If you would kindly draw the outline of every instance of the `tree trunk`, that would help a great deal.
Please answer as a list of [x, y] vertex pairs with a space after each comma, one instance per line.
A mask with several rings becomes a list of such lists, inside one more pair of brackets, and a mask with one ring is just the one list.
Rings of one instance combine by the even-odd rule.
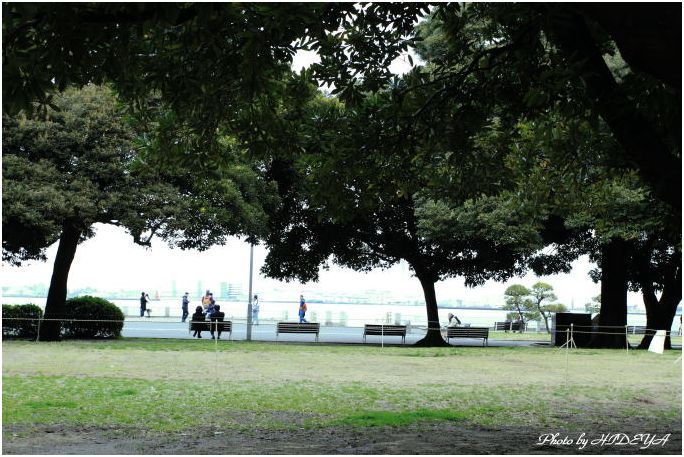
[[60, 339], [61, 327], [61, 322], [48, 320], [51, 319], [61, 319], [65, 317], [68, 275], [79, 241], [81, 233], [78, 229], [70, 225], [65, 225], [61, 234], [46, 302], [44, 318], [47, 320], [42, 323], [40, 330], [40, 340], [45, 341], [55, 341]]
[[602, 247], [601, 264], [601, 307], [600, 311], [598, 333], [593, 335], [590, 346], [598, 348], [626, 348], [627, 303], [627, 294], [628, 286], [627, 275], [628, 253], [627, 243], [623, 239], [615, 238]]
[[421, 283], [425, 298], [428, 324], [428, 328], [426, 336], [414, 344], [417, 346], [435, 347], [444, 346], [449, 346], [442, 336], [438, 313], [435, 289], [434, 285], [436, 281], [431, 278], [429, 274], [419, 273], [416, 269], [416, 274]]
[[551, 333], [549, 328], [548, 319], [547, 315], [542, 311], [540, 307], [539, 306], [539, 310], [544, 322], [547, 333], [549, 334]]
[[681, 265], [676, 265], [677, 270], [672, 281], [665, 284], [661, 298], [658, 301], [652, 287], [643, 287], [648, 285], [642, 285], [642, 290], [647, 317], [646, 332], [638, 348], [641, 349], [648, 349], [656, 330], [666, 330], [665, 349], [671, 349], [671, 342], [670, 335], [672, 324], [676, 314], [676, 310], [682, 298], [682, 286]]

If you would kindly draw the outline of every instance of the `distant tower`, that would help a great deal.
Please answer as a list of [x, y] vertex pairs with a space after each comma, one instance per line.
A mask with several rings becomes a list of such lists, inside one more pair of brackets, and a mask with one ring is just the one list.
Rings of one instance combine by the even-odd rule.
[[197, 284], [197, 297], [201, 297], [204, 296], [204, 291], [202, 285], [202, 281], [198, 281]]
[[230, 287], [228, 282], [221, 282], [220, 285], [220, 297], [226, 299], [224, 298], [229, 298], [229, 293]]
[[174, 297], [176, 297], [177, 293], [177, 287], [176, 280], [172, 280], [171, 287], [171, 295]]

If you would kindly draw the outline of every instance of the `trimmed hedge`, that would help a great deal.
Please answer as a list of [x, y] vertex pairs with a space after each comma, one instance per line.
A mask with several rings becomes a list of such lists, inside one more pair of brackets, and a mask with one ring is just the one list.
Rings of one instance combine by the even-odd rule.
[[2, 304], [2, 333], [3, 337], [30, 338], [36, 338], [38, 329], [38, 319], [42, 318], [43, 312], [39, 306], [33, 304], [7, 305]]
[[62, 326], [62, 336], [65, 338], [113, 338], [120, 337], [123, 326], [124, 314], [116, 305], [102, 298], [89, 296], [82, 296], [67, 300], [66, 305], [66, 319]]

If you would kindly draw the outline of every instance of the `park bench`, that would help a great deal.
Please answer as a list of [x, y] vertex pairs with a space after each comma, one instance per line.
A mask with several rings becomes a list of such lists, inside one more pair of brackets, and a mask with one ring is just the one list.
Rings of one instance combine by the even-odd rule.
[[365, 344], [367, 335], [388, 336], [402, 336], [402, 344], [405, 343], [406, 329], [408, 328], [404, 325], [396, 325], [374, 324], [365, 324], [364, 326], [363, 341]]
[[504, 332], [513, 331], [521, 331], [522, 329], [522, 323], [520, 322], [507, 321], [503, 322], [495, 322], [495, 331], [506, 331]]
[[644, 326], [628, 326], [627, 329], [627, 333], [633, 335], [637, 334], [642, 335], [646, 333], [646, 327]]
[[447, 343], [452, 338], [482, 338], [484, 347], [488, 345], [488, 341], [489, 327], [447, 327]]
[[276, 342], [280, 333], [294, 333], [298, 334], [305, 333], [312, 333], [316, 335], [316, 342], [318, 342], [319, 336], [320, 327], [320, 323], [310, 323], [288, 322], [278, 322], [276, 332]]
[[189, 321], [189, 331], [195, 331], [195, 330], [212, 332], [212, 330], [217, 333], [219, 329], [223, 333], [229, 333], [229, 340], [232, 336], [232, 321]]

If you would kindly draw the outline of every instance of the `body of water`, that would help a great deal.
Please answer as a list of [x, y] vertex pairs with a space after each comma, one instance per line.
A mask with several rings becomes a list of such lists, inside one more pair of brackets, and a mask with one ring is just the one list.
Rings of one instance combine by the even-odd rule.
[[[427, 322], [425, 307], [412, 305], [321, 303], [307, 303], [308, 308], [306, 319], [312, 322], [353, 327], [361, 327], [366, 323], [398, 323], [425, 326]], [[446, 326], [448, 313], [453, 313], [466, 325], [491, 327], [497, 322], [506, 320], [507, 310], [494, 309], [450, 308], [439, 308], [440, 323]], [[286, 302], [278, 302], [260, 301], [259, 319], [279, 321], [298, 320], [298, 301]], [[152, 317], [181, 317], [181, 299], [163, 299], [153, 300], [148, 304]], [[217, 301], [227, 318], [235, 321], [246, 320], [247, 312], [247, 303], [243, 301]], [[126, 315], [132, 317], [139, 316], [139, 299], [111, 299]], [[31, 303], [44, 307], [46, 297], [8, 297], [2, 296], [2, 304], [20, 304]], [[627, 325], [646, 326], [646, 316], [642, 313], [629, 313]], [[542, 322], [531, 322], [528, 330], [545, 330]], [[680, 325], [679, 314], [673, 322], [672, 330], [678, 331]], [[190, 302], [189, 310], [191, 315], [200, 302]]]

